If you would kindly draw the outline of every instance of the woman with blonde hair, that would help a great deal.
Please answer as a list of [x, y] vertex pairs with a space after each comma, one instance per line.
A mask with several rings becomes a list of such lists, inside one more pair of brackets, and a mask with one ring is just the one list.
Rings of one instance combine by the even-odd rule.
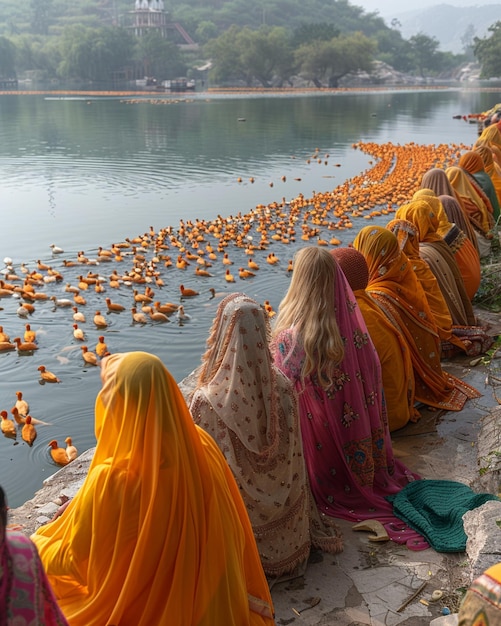
[[399, 491], [416, 476], [394, 457], [389, 433], [379, 360], [353, 293], [344, 275], [332, 255], [324, 248], [312, 246], [297, 251], [294, 262], [294, 270], [289, 288], [279, 307], [271, 346], [276, 364], [294, 384], [298, 397], [304, 452], [312, 490], [320, 510], [328, 515], [354, 521], [374, 519], [384, 523], [390, 537], [399, 542], [419, 540], [419, 536], [409, 529], [397, 533], [394, 528], [402, 529], [402, 523], [393, 516], [392, 507], [385, 497]]
[[217, 624], [240, 624], [250, 626], [270, 626], [274, 624], [272, 602], [246, 510], [234, 479], [221, 452], [210, 436], [194, 424], [184, 399], [174, 379], [157, 357], [143, 352], [108, 355], [101, 363], [103, 387], [97, 397], [95, 410], [96, 450], [85, 481], [62, 516], [37, 530], [33, 537], [61, 608], [72, 626], [101, 626], [105, 624], [125, 626], [213, 626]]
[[223, 453], [236, 479], [250, 518], [264, 570], [267, 576], [274, 579], [302, 575], [305, 570], [312, 546], [330, 553], [340, 552], [342, 548], [340, 532], [331, 519], [320, 515], [312, 496], [305, 465], [296, 397], [291, 383], [273, 363], [268, 343], [271, 331], [268, 313], [256, 301], [242, 293], [232, 293], [220, 301], [207, 343], [207, 348], [198, 371], [198, 381], [190, 403], [190, 410], [195, 422], [211, 435]]

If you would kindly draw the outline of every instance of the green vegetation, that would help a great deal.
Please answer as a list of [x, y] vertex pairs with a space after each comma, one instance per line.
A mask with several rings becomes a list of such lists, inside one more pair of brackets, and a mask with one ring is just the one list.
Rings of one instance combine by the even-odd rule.
[[501, 77], [501, 22], [497, 22], [488, 29], [491, 35], [484, 38], [474, 38], [474, 53], [482, 67], [481, 77], [485, 78], [496, 77]]
[[421, 33], [405, 41], [394, 23], [390, 28], [376, 13], [369, 13], [345, 0], [256, 0], [185, 0], [181, 3], [164, 0], [164, 6], [172, 21], [180, 24], [198, 44], [198, 50], [189, 52], [177, 45], [184, 42], [175, 28], [169, 40], [153, 35], [141, 39], [134, 36], [131, 28], [135, 1], [127, 0], [31, 0], [22, 4], [16, 0], [0, 0], [0, 75], [6, 77], [26, 75], [36, 78], [105, 82], [115, 78], [153, 76], [160, 80], [190, 73], [190, 69], [203, 65], [209, 58], [212, 63], [211, 82], [250, 85], [279, 86], [289, 83], [293, 76], [300, 76], [318, 86], [336, 86], [343, 77], [358, 71], [370, 71], [374, 60], [383, 61], [398, 70], [421, 76], [437, 75], [464, 61], [463, 57], [440, 52], [438, 41]]

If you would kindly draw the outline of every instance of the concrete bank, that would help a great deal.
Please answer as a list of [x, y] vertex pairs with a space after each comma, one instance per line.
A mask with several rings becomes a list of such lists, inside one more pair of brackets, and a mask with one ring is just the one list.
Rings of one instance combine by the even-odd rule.
[[[466, 552], [455, 554], [438, 553], [431, 548], [417, 552], [391, 542], [377, 543], [369, 541], [369, 533], [352, 531], [350, 522], [338, 521], [344, 533], [344, 551], [335, 557], [325, 554], [320, 562], [310, 563], [305, 576], [291, 581], [272, 585], [277, 625], [301, 625], [374, 626], [387, 625], [424, 626], [437, 619], [434, 626], [454, 623], [454, 616], [441, 617], [444, 608], [456, 613], [462, 593], [474, 578], [492, 564], [501, 560], [501, 502], [493, 501], [465, 515], [464, 524], [468, 539]], [[501, 359], [492, 361], [490, 365], [479, 363], [472, 367], [470, 358], [462, 358], [444, 364], [444, 368], [471, 384], [484, 394], [480, 399], [468, 402], [461, 412], [451, 413], [423, 410], [421, 420], [393, 434], [393, 445], [396, 456], [424, 478], [453, 480], [465, 483], [478, 492], [498, 493], [501, 482], [501, 408], [496, 398], [501, 398]], [[73, 497], [84, 480], [94, 450], [89, 450], [47, 479], [35, 497], [20, 507], [10, 511], [9, 522], [29, 534], [51, 518], [65, 497]], [[501, 325], [495, 316], [489, 316], [493, 334], [501, 334]], [[433, 602], [433, 591], [441, 591], [441, 598]]]

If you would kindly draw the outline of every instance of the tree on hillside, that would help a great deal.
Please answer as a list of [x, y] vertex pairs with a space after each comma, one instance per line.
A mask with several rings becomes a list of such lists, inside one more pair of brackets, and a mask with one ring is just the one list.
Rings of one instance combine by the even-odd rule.
[[110, 81], [113, 71], [118, 71], [131, 62], [134, 49], [134, 39], [128, 32], [121, 28], [108, 27], [96, 29], [90, 28], [71, 27], [66, 29], [62, 37], [61, 46], [62, 60], [58, 69], [59, 75], [65, 78], [77, 78], [90, 81]]
[[438, 52], [439, 42], [436, 38], [428, 36], [421, 32], [409, 39], [411, 50], [412, 59], [415, 67], [420, 76], [424, 77], [425, 74], [440, 69], [440, 55]]
[[355, 33], [348, 35], [342, 35], [327, 41], [316, 41], [301, 45], [296, 51], [295, 57], [301, 73], [304, 77], [310, 80], [318, 87], [325, 86], [325, 82], [330, 87], [337, 87], [340, 79], [348, 74], [360, 71], [371, 71], [373, 58], [376, 47], [374, 42], [360, 33]]
[[287, 81], [293, 73], [293, 54], [290, 46], [290, 42], [285, 29], [278, 27], [274, 28], [262, 27], [256, 31], [246, 28], [241, 29], [233, 26], [222, 35], [208, 43], [205, 50], [207, 55], [211, 58], [213, 64], [212, 77], [216, 82], [224, 82], [230, 80], [242, 80], [250, 87], [255, 79], [265, 87], [270, 87], [272, 80], [276, 77], [281, 81]]
[[153, 76], [160, 80], [171, 78], [185, 74], [185, 67], [182, 61], [179, 49], [175, 44], [165, 39], [157, 32], [152, 32], [136, 40], [136, 49], [134, 57], [142, 66], [144, 76]]
[[5, 78], [13, 78], [16, 76], [15, 61], [15, 46], [6, 37], [0, 36], [0, 77]]
[[474, 55], [478, 60], [482, 67], [481, 74], [482, 78], [501, 77], [501, 22], [497, 21], [494, 25], [490, 26], [488, 30], [491, 34], [490, 36], [483, 38], [474, 37]]
[[294, 41], [300, 44], [305, 44], [321, 40], [323, 41], [330, 40], [340, 35], [340, 31], [334, 24], [328, 23], [310, 23], [306, 24], [302, 24], [295, 30], [293, 35]]

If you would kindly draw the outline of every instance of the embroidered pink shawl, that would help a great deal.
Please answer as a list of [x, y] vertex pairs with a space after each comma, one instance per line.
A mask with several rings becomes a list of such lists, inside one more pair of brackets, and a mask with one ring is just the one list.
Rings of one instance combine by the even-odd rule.
[[342, 272], [336, 263], [336, 292], [333, 296], [336, 317], [345, 345], [345, 357], [339, 365], [334, 388], [326, 392], [312, 376], [301, 381], [301, 372], [304, 355], [300, 337], [294, 327], [282, 331], [272, 340], [272, 350], [276, 364], [294, 383], [298, 393], [304, 452], [312, 490], [320, 510], [329, 515], [356, 522], [368, 519], [376, 519], [384, 523], [391, 538], [400, 543], [410, 542], [419, 543], [419, 535], [404, 525], [392, 514], [392, 506], [384, 497], [398, 492], [409, 482], [419, 477], [412, 473], [393, 455], [382, 388], [381, 367], [374, 347], [353, 293]]

